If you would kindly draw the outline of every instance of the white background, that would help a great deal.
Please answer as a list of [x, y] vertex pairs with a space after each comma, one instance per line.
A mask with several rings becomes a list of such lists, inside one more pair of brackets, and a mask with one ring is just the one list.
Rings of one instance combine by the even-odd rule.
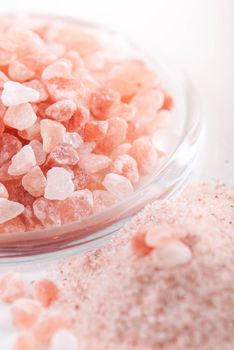
[[[203, 150], [204, 158], [202, 165], [202, 172], [205, 177], [210, 176], [234, 183], [234, 49], [234, 0], [60, 0], [56, 1], [52, 0], [0, 0], [0, 12], [32, 12], [67, 15], [97, 22], [118, 30], [134, 40], [140, 46], [159, 60], [171, 63], [187, 73], [194, 83], [201, 97], [203, 114], [207, 124], [207, 133]], [[0, 350], [8, 350], [8, 344], [12, 341], [8, 335], [0, 332]], [[2, 309], [0, 315], [0, 329], [7, 329], [7, 323]]]
[[234, 178], [233, 160], [234, 156], [234, 73], [234, 0], [228, 0], [57, 0], [41, 0], [37, 1], [29, 0], [0, 0], [0, 11], [27, 12], [47, 13], [51, 14], [68, 15], [97, 22], [118, 30], [134, 40], [140, 46], [159, 60], [174, 64], [187, 73], [194, 83], [201, 97], [203, 114], [206, 119], [208, 132], [204, 149], [205, 160], [203, 168], [203, 175], [230, 180]]

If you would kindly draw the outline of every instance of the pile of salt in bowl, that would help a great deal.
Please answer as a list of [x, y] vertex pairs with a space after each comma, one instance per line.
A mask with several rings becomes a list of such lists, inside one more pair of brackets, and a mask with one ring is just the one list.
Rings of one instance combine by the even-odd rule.
[[234, 342], [234, 203], [234, 191], [221, 183], [202, 183], [189, 188], [179, 197], [169, 201], [158, 201], [146, 207], [111, 240], [101, 248], [81, 256], [65, 259], [54, 272], [27, 285], [22, 276], [14, 273], [5, 275], [0, 278], [0, 297], [3, 302], [8, 303], [12, 319], [17, 335], [12, 350], [175, 350], [232, 350]]
[[131, 194], [139, 185], [144, 177], [151, 174], [159, 165], [161, 158], [167, 154], [167, 142], [170, 138], [172, 127], [171, 109], [172, 101], [162, 88], [158, 74], [140, 58], [127, 56], [122, 48], [112, 44], [114, 39], [84, 25], [55, 20], [47, 20], [32, 18], [1, 18], [0, 23], [0, 232], [5, 233], [33, 230], [54, 226], [77, 220], [79, 221], [112, 205], [125, 196]]

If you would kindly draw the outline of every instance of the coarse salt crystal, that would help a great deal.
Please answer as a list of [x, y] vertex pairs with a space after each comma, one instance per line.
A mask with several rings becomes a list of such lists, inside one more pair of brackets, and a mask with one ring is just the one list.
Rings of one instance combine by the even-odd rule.
[[173, 239], [164, 244], [160, 245], [153, 251], [152, 256], [153, 262], [155, 266], [159, 269], [165, 269], [176, 268], [184, 265], [188, 263], [192, 258], [192, 253], [189, 247], [182, 242], [178, 240], [173, 240]]
[[29, 193], [34, 197], [39, 197], [44, 195], [44, 193], [46, 185], [46, 179], [42, 171], [38, 165], [30, 170], [29, 171], [22, 179], [22, 184], [25, 190]]
[[7, 199], [3, 198], [0, 198], [0, 224], [10, 220], [18, 216], [23, 213], [24, 209], [24, 205], [21, 204], [17, 202], [11, 201]]
[[28, 128], [31, 128], [36, 121], [37, 117], [30, 103], [26, 103], [15, 106], [12, 106], [8, 108], [4, 116], [4, 122], [6, 125], [21, 131]]
[[46, 278], [42, 279], [39, 279], [39, 280], [35, 282], [33, 290], [33, 295], [36, 300], [41, 303], [44, 307], [48, 307], [50, 305], [56, 300], [57, 300], [59, 296], [59, 292], [58, 288], [54, 282]]
[[40, 315], [42, 311], [42, 306], [38, 301], [30, 299], [24, 298], [22, 298], [17, 300], [12, 304], [11, 308], [12, 322], [14, 326], [18, 329], [26, 329], [32, 327], [36, 322]]
[[7, 81], [4, 85], [3, 91], [1, 96], [2, 102], [5, 106], [14, 106], [25, 103], [30, 102], [37, 102], [39, 98], [39, 92], [31, 88], [25, 86], [17, 82], [9, 81]]
[[55, 147], [62, 143], [65, 137], [66, 130], [64, 126], [58, 122], [47, 119], [43, 119], [41, 122], [41, 134], [43, 142], [43, 147], [44, 151], [48, 153], [52, 151]]
[[75, 148], [75, 149], [78, 148], [84, 143], [83, 140], [79, 134], [75, 132], [66, 132], [64, 140], [65, 143], [67, 143]]
[[15, 155], [12, 158], [11, 163], [8, 169], [8, 173], [13, 176], [18, 176], [22, 175], [26, 173], [36, 165], [36, 159], [33, 150], [30, 145], [26, 145]]
[[74, 190], [74, 186], [70, 172], [69, 172], [63, 168], [56, 167], [52, 167], [47, 173], [47, 184], [45, 190], [45, 198], [52, 200], [64, 200], [70, 196], [71, 196]]
[[113, 173], [110, 173], [105, 176], [103, 183], [102, 183], [105, 188], [117, 198], [121, 199], [122, 198], [126, 197], [126, 195], [130, 194], [134, 191], [133, 187], [131, 183], [126, 177]]

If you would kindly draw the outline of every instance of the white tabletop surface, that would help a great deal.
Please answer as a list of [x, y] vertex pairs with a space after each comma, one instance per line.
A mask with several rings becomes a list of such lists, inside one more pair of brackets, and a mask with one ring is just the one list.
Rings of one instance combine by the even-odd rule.
[[[70, 15], [104, 24], [123, 33], [132, 39], [148, 52], [160, 60], [177, 66], [189, 76], [194, 83], [202, 100], [202, 112], [207, 124], [207, 130], [203, 152], [203, 160], [200, 165], [202, 176], [219, 178], [234, 185], [234, 42], [233, 38], [234, 32], [234, 0], [228, 0], [95, 0], [42, 0], [38, 1], [26, 0], [9, 0], [1, 1], [0, 12], [15, 11], [45, 13], [64, 15]], [[1, 308], [0, 317], [0, 350], [8, 350], [12, 341], [7, 330], [6, 314]]]

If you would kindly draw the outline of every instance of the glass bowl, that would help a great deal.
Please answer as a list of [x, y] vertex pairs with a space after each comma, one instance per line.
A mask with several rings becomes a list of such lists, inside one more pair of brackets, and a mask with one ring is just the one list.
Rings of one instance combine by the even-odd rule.
[[[132, 194], [121, 200], [115, 205], [99, 213], [86, 218], [80, 222], [73, 222], [59, 226], [31, 232], [4, 234], [0, 235], [0, 264], [12, 264], [22, 262], [31, 262], [59, 258], [63, 256], [83, 253], [95, 248], [102, 244], [109, 237], [119, 230], [130, 218], [147, 204], [154, 201], [171, 197], [180, 191], [185, 185], [189, 179], [194, 166], [197, 155], [198, 155], [202, 137], [203, 125], [200, 110], [199, 100], [191, 83], [180, 74], [172, 72], [157, 61], [148, 57], [133, 45], [128, 43], [131, 53], [134, 53], [134, 57], [143, 57], [159, 74], [163, 87], [173, 98], [174, 104], [172, 112], [175, 126], [177, 131], [177, 137], [169, 154], [151, 176], [147, 178], [141, 186]], [[62, 20], [71, 21], [84, 25], [93, 27], [101, 33], [112, 39], [113, 38], [119, 40], [119, 35], [108, 30], [82, 21], [62, 18]]]

